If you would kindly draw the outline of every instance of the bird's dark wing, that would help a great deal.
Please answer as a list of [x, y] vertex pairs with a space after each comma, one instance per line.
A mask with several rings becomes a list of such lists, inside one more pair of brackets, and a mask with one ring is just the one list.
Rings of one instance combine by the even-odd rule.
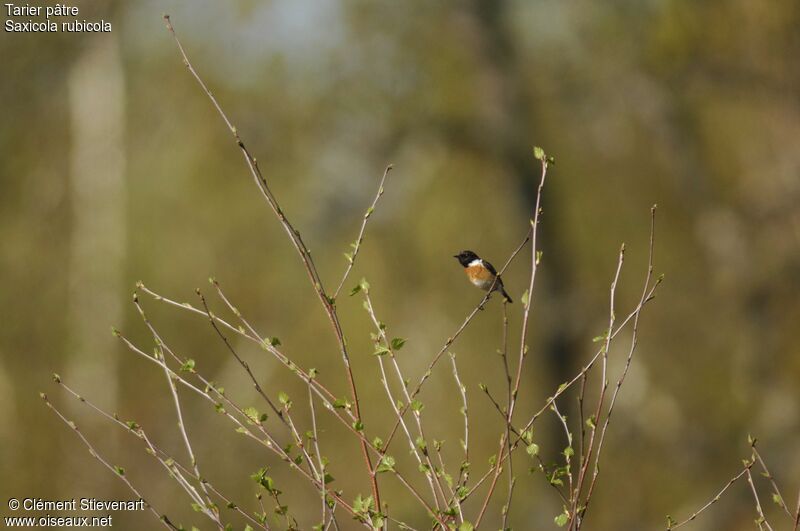
[[482, 261], [483, 264], [489, 272], [496, 276], [497, 272], [493, 265], [490, 262], [483, 260]]

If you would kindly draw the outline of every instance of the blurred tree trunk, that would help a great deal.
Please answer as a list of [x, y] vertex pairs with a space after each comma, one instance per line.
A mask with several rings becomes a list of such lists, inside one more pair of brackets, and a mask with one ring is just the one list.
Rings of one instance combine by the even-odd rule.
[[124, 260], [126, 245], [124, 132], [125, 128], [125, 95], [124, 76], [116, 32], [87, 40], [88, 46], [77, 58], [68, 75], [68, 88], [71, 135], [69, 170], [69, 189], [72, 211], [70, 254], [67, 273], [69, 299], [67, 309], [69, 327], [67, 367], [70, 379], [77, 389], [91, 390], [95, 401], [114, 411], [116, 405], [118, 383], [117, 358], [108, 354], [115, 345], [108, 327], [122, 320], [121, 294], [124, 280]]

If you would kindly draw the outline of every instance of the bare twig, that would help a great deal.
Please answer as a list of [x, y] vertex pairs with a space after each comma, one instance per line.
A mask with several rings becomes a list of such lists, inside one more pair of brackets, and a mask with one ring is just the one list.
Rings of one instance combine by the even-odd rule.
[[456, 360], [456, 354], [450, 353], [453, 375], [460, 394], [463, 405], [461, 411], [464, 421], [464, 434], [463, 438], [460, 442], [464, 453], [464, 458], [460, 467], [458, 480], [456, 483], [457, 487], [454, 501], [457, 505], [461, 520], [463, 523], [462, 502], [461, 497], [458, 493], [461, 489], [465, 487], [469, 478], [469, 461], [470, 457], [469, 446], [469, 419], [466, 387], [461, 381], [458, 371]]
[[581, 466], [572, 499], [572, 507], [570, 513], [570, 521], [569, 530], [578, 529], [579, 525], [578, 507], [581, 499], [581, 492], [591, 460], [594, 447], [595, 437], [597, 433], [597, 424], [600, 420], [604, 403], [605, 395], [608, 386], [607, 371], [607, 360], [616, 318], [615, 311], [615, 297], [617, 284], [620, 276], [624, 258], [625, 245], [620, 248], [616, 272], [610, 288], [609, 317], [609, 323], [602, 351], [601, 379], [599, 397], [594, 415], [595, 426], [591, 431], [586, 456]]
[[170, 521], [168, 517], [155, 509], [141, 494], [132, 484], [122, 470], [109, 464], [96, 450], [80, 430], [75, 423], [67, 419], [49, 400], [46, 394], [40, 392], [40, 396], [47, 406], [68, 426], [72, 429], [88, 449], [90, 454], [102, 464], [107, 469], [122, 480], [135, 496], [143, 501], [145, 506], [159, 519], [165, 527], [174, 531], [178, 531], [178, 528]]
[[266, 394], [255, 377], [248, 363], [241, 358], [217, 324], [215, 319], [209, 308], [205, 298], [200, 290], [197, 288], [196, 293], [199, 297], [209, 320], [210, 324], [239, 364], [241, 365], [248, 375], [256, 391], [267, 403], [272, 411], [286, 424], [283, 413]]
[[[363, 287], [365, 302], [365, 307], [377, 331], [377, 347], [382, 341], [381, 354], [376, 356], [380, 367], [382, 382], [390, 404], [406, 436], [411, 453], [415, 456], [429, 484], [437, 511], [441, 511], [440, 498], [442, 502], [447, 503], [445, 495], [426, 447], [419, 411], [414, 409], [414, 415], [422, 445], [417, 443], [402, 415], [390, 387], [386, 373], [382, 354], [385, 353], [389, 355], [394, 365], [399, 382], [404, 394], [405, 399], [410, 405], [412, 400], [408, 392], [407, 386], [397, 363], [394, 350], [386, 334], [385, 325], [379, 321], [375, 313], [368, 287]], [[381, 465], [381, 460], [376, 463], [376, 471]]]
[[[467, 327], [475, 316], [481, 310], [491, 297], [492, 291], [491, 289], [482, 298], [476, 307], [471, 311], [457, 330], [445, 342], [441, 349], [436, 353], [418, 382], [411, 394], [412, 398], [416, 397], [427, 380], [440, 359], [444, 354]], [[497, 277], [500, 277], [514, 259], [531, 238], [531, 229], [529, 229], [524, 239], [511, 254], [504, 265], [498, 272]], [[388, 448], [399, 426], [399, 421], [397, 421], [386, 439], [385, 448]], [[411, 406], [407, 404], [401, 411], [402, 416], [406, 413]]]
[[[164, 356], [164, 350], [169, 349], [150, 322], [138, 301], [138, 295], [134, 292], [133, 301], [141, 317], [153, 336], [157, 346], [157, 353], [162, 359], [162, 367], [172, 396], [178, 422], [178, 428], [187, 451], [194, 474], [198, 478], [202, 477], [199, 470], [199, 466], [192, 447], [187, 431], [183, 417], [182, 409], [176, 386], [172, 379], [168, 365]], [[219, 514], [211, 500], [210, 496], [204, 483], [200, 481], [200, 487], [205, 495], [205, 503], [198, 495], [197, 503], [202, 509], [203, 513], [213, 520], [221, 530], [225, 528], [219, 518]]]
[[769, 470], [764, 460], [754, 443], [752, 446], [753, 454], [763, 470], [763, 475], [771, 484], [777, 502], [789, 518], [793, 520], [794, 516], [790, 511], [786, 504], [785, 499], [781, 493], [779, 488], [773, 476]]
[[710, 500], [686, 519], [676, 523], [670, 516], [667, 516], [667, 531], [671, 531], [682, 527], [695, 519], [715, 503], [719, 501], [723, 494], [737, 481], [742, 477], [746, 475], [753, 464], [751, 460], [738, 474], [734, 475], [718, 493]]
[[[507, 424], [512, 425], [514, 411], [521, 381], [524, 360], [527, 353], [527, 335], [530, 312], [533, 300], [533, 293], [540, 257], [537, 245], [537, 230], [540, 222], [542, 193], [547, 174], [548, 164], [548, 157], [543, 155], [540, 159], [541, 165], [541, 177], [537, 188], [535, 208], [531, 222], [531, 273], [523, 315], [518, 362], [515, 380], [507, 413]], [[506, 437], [508, 429], [501, 438], [498, 452], [497, 463], [493, 479], [475, 523], [476, 528], [480, 525], [494, 491], [504, 458], [504, 451], [510, 438]], [[509, 460], [511, 457], [511, 447], [509, 447]]]
[[757, 490], [753, 481], [751, 471], [748, 466], [745, 470], [748, 482], [753, 495], [757, 513], [759, 517], [756, 521], [756, 523], [761, 531], [765, 528], [769, 531], [773, 531], [773, 529], [767, 520], [763, 512]]
[[[260, 522], [253, 518], [238, 505], [234, 503], [213, 486], [207, 479], [195, 476], [192, 471], [162, 449], [155, 445], [147, 435], [144, 429], [135, 422], [123, 422], [116, 414], [112, 415], [82, 395], [78, 393], [65, 383], [59, 375], [54, 375], [53, 379], [59, 386], [79, 401], [97, 413], [101, 416], [142, 441], [146, 447], [147, 453], [160, 462], [176, 480], [183, 489], [188, 482], [182, 477], [188, 475], [194, 480], [204, 482], [212, 493], [223, 501], [226, 506], [231, 507], [254, 525], [263, 529], [268, 529], [267, 525]], [[190, 491], [190, 497], [194, 498]]]
[[[255, 423], [243, 410], [212, 384], [201, 377], [208, 391], [203, 391], [177, 373], [167, 367], [170, 375], [176, 382], [183, 385], [208, 401], [214, 406], [216, 410], [224, 415], [236, 425], [238, 431], [257, 443], [267, 448], [274, 453], [291, 468], [297, 471], [316, 488], [321, 488], [317, 479], [300, 467], [283, 451], [282, 447], [259, 423]], [[130, 350], [147, 360], [165, 368], [164, 360], [149, 355], [143, 352], [118, 331], [114, 331], [116, 335], [123, 341]], [[357, 517], [364, 526], [371, 527], [369, 523], [361, 521], [352, 506], [345, 501], [337, 492], [326, 487], [326, 493], [352, 515]], [[232, 414], [225, 408], [220, 408], [220, 403], [209, 394], [213, 391], [216, 396], [237, 413], [244, 422]], [[256, 424], [257, 429], [267, 438], [263, 439], [251, 432], [246, 425], [247, 421]]]
[[[539, 410], [534, 413], [522, 429], [511, 429], [518, 435], [512, 446], [512, 451], [516, 449], [520, 443], [525, 442], [522, 436], [529, 430], [540, 416], [552, 406], [553, 402], [561, 396], [577, 382], [585, 377], [603, 353], [602, 347], [594, 355], [573, 378], [560, 385], [553, 395], [548, 398]], [[611, 334], [613, 340], [630, 323], [641, 313], [646, 305], [655, 298], [655, 293], [663, 280], [663, 276], [656, 279], [646, 296], [621, 322]], [[486, 473], [469, 489], [463, 499], [468, 498], [491, 476], [496, 472], [497, 467], [501, 466], [508, 454], [505, 454], [492, 465]]]
[[[508, 485], [506, 502], [502, 511], [502, 524], [501, 529], [507, 529], [508, 516], [510, 511], [516, 479], [513, 470], [513, 455], [511, 455], [511, 436], [510, 431], [512, 427], [510, 415], [505, 418], [506, 440], [508, 444], [508, 450], [509, 454], [508, 463]], [[502, 331], [502, 338], [501, 357], [502, 357], [507, 387], [507, 411], [510, 411], [512, 400], [512, 383], [511, 372], [509, 366], [507, 353], [508, 349], [508, 328], [507, 301], [503, 300]]]
[[[334, 397], [316, 379], [298, 367], [283, 354], [263, 338], [258, 335], [250, 324], [243, 318], [239, 312], [222, 293], [217, 282], [212, 280], [222, 299], [247, 327], [254, 336], [245, 335], [277, 356], [291, 370], [303, 379], [323, 402], [328, 410], [361, 442], [380, 459], [386, 451], [377, 448], [367, 439], [362, 430], [358, 430], [349, 422], [341, 416], [337, 414], [337, 410], [327, 396]], [[428, 505], [412, 485], [405, 479], [400, 471], [395, 471], [394, 475], [415, 499], [421, 503], [429, 512], [434, 513], [433, 509]], [[206, 387], [213, 390], [224, 401], [238, 412], [244, 418], [248, 418], [245, 413], [217, 390], [212, 383], [195, 373], [199, 377]], [[121, 338], [128, 348], [148, 360], [161, 366], [161, 362], [141, 351], [119, 332], [115, 331], [116, 335]], [[160, 295], [150, 292], [154, 297], [177, 307], [181, 307], [194, 313], [208, 316], [204, 311], [165, 298]], [[186, 386], [216, 405], [216, 401], [201, 390], [172, 371], [173, 377], [178, 377], [177, 381]], [[354, 514], [352, 506], [346, 503], [338, 496], [332, 495], [333, 491], [326, 488], [329, 495], [350, 513]], [[218, 322], [239, 333], [244, 333], [212, 314], [213, 318]], [[312, 481], [316, 489], [320, 485], [306, 471], [302, 470], [303, 476]], [[298, 469], [297, 465], [290, 459], [284, 455], [278, 455], [293, 468]], [[226, 413], [239, 427], [244, 427], [237, 419]], [[250, 434], [251, 438], [263, 444], [262, 440]], [[176, 357], [177, 362], [183, 364], [186, 360]], [[270, 437], [259, 424], [258, 428], [266, 435]], [[144, 287], [140, 285], [142, 290], [147, 291]], [[176, 355], [169, 351], [172, 356]]]
[[[314, 396], [310, 386], [308, 390], [309, 400], [309, 405], [312, 423], [312, 430], [314, 449], [318, 462], [318, 467], [321, 487], [320, 490], [321, 497], [322, 517], [321, 523], [323, 527], [325, 526], [326, 514], [328, 507], [325, 488], [326, 478], [326, 467], [320, 450], [317, 426], [317, 420], [313, 398]], [[334, 510], [330, 509], [330, 516], [331, 522], [335, 520]]]
[[367, 223], [375, 209], [378, 202], [384, 191], [384, 184], [389, 173], [393, 167], [390, 163], [386, 168], [381, 179], [377, 193], [372, 203], [365, 213], [362, 222], [357, 238], [352, 245], [353, 249], [352, 253], [346, 253], [346, 257], [348, 261], [348, 265], [339, 284], [334, 293], [333, 298], [337, 299], [339, 294], [349, 275], [354, 265], [363, 240]]
[[[582, 518], [588, 508], [599, 472], [599, 462], [606, 433], [618, 395], [631, 365], [632, 359], [638, 343], [639, 313], [634, 317], [631, 340], [624, 369], [615, 387], [602, 429], [596, 452], [594, 471], [583, 505]], [[642, 305], [648, 293], [654, 269], [655, 214], [657, 206], [653, 205], [651, 209], [651, 218], [648, 257], [648, 267], [639, 303]], [[594, 421], [599, 422], [599, 418]]]
[[[299, 255], [313, 287], [328, 317], [337, 340], [345, 369], [353, 405], [353, 411], [359, 423], [363, 425], [357, 389], [344, 336], [335, 307], [335, 299], [328, 296], [310, 253], [299, 232], [290, 222], [278, 203], [260, 169], [257, 160], [250, 153], [230, 120], [191, 63], [172, 25], [168, 15], [164, 15], [165, 22], [170, 33], [173, 37], [183, 59], [184, 64], [209, 98], [230, 131], [246, 162], [252, 176], [263, 196], [277, 217]], [[361, 449], [367, 471], [370, 476], [371, 485], [376, 507], [382, 507], [377, 478], [371, 474], [372, 465], [367, 445], [361, 440]]]
[[[568, 445], [567, 448], [572, 449], [573, 441], [573, 436], [569, 429], [566, 416], [562, 415], [557, 405], [557, 401], [554, 401], [552, 406], [553, 410], [564, 430]], [[568, 492], [573, 493], [573, 479], [571, 461], [571, 455], [569, 451], [565, 450], [563, 454], [565, 458], [565, 462], [568, 479]]]

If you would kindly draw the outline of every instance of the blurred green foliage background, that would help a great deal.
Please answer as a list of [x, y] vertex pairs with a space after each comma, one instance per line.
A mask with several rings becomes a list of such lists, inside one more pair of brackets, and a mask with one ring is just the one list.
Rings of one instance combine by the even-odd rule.
[[[141, 425], [175, 455], [184, 455], [161, 372], [126, 350], [108, 332], [114, 324], [149, 352], [153, 344], [129, 299], [136, 280], [178, 300], [196, 302], [194, 291], [212, 274], [262, 334], [280, 337], [288, 353], [341, 394], [347, 389], [329, 325], [291, 246], [250, 179], [240, 154], [214, 109], [185, 70], [160, 17], [168, 11], [197, 69], [211, 87], [263, 168], [275, 193], [312, 250], [327, 286], [335, 286], [346, 264], [344, 257], [386, 164], [395, 164], [349, 284], [367, 276], [379, 313], [394, 335], [409, 338], [400, 363], [413, 381], [480, 298], [450, 256], [468, 247], [500, 266], [527, 230], [539, 170], [529, 148], [540, 145], [557, 158], [544, 197], [543, 261], [518, 418], [526, 418], [593, 353], [592, 338], [603, 331], [618, 245], [627, 242], [628, 254], [618, 301], [622, 312], [636, 304], [645, 269], [650, 204], [659, 203], [655, 269], [666, 274], [666, 284], [644, 316], [639, 350], [611, 426], [598, 491], [586, 522], [590, 529], [663, 529], [666, 513], [685, 518], [707, 500], [738, 470], [752, 432], [789, 500], [796, 499], [800, 475], [800, 349], [795, 334], [800, 318], [800, 5], [795, 0], [650, 1], [278, 1], [78, 2], [82, 18], [111, 20], [112, 34], [2, 34], [0, 157], [0, 308], [0, 497], [131, 497], [37, 399], [45, 390], [172, 520], [209, 528], [136, 441], [76, 404], [49, 382], [54, 371], [88, 397]], [[304, 529], [317, 519], [316, 493], [199, 401], [186, 395], [187, 422], [205, 476], [244, 505], [255, 509], [253, 472], [267, 464]], [[503, 426], [477, 384], [501, 390], [500, 305], [495, 299], [454, 346], [470, 397], [475, 477], [485, 469]], [[256, 403], [256, 394], [206, 321], [143, 299], [154, 323], [175, 348], [243, 403]], [[338, 302], [362, 394], [367, 433], [382, 436], [392, 423], [369, 338], [370, 324], [357, 296]], [[430, 436], [444, 440], [456, 464], [461, 425], [456, 385], [443, 364], [422, 393]], [[512, 521], [515, 529], [550, 529], [561, 504], [540, 474], [528, 475], [524, 454]], [[321, 443], [338, 483], [351, 499], [368, 491], [357, 446], [336, 424], [326, 419]], [[751, 529], [756, 513], [743, 482], [691, 529]], [[304, 404], [304, 387], [259, 350], [238, 343], [271, 396], [283, 390]], [[543, 454], [555, 460], [564, 443], [554, 416], [536, 428]], [[528, 280], [525, 253], [505, 274], [506, 287], [518, 301]], [[426, 521], [411, 501], [395, 501], [393, 513], [419, 526]], [[155, 528], [151, 515], [118, 515], [118, 529]], [[389, 502], [402, 494], [395, 481], [385, 479]], [[521, 304], [509, 306], [516, 338]], [[499, 527], [499, 495], [487, 527]], [[768, 517], [782, 518], [764, 490]], [[612, 352], [612, 368], [619, 371], [624, 352]], [[412, 464], [397, 440], [400, 463]], [[574, 397], [561, 406], [572, 416]]]

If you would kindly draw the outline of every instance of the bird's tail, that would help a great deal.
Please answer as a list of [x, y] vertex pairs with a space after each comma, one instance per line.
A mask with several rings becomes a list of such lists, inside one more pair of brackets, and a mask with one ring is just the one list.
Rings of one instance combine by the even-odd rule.
[[503, 286], [501, 286], [500, 289], [500, 291], [503, 296], [508, 303], [513, 303], [513, 301], [512, 299], [505, 290]]

